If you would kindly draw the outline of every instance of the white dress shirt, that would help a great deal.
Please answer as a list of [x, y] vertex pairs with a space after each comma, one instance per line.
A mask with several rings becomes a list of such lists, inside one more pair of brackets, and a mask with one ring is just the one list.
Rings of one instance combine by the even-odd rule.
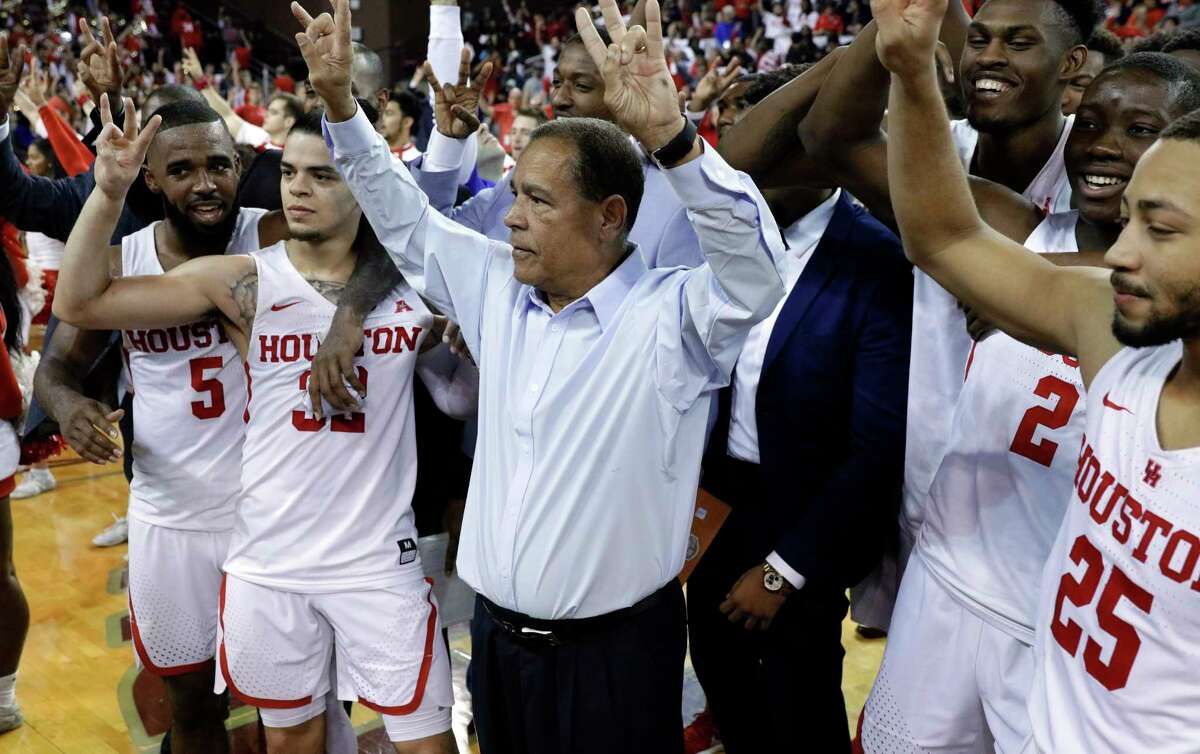
[[[779, 257], [779, 271], [785, 286], [785, 294], [770, 315], [751, 329], [733, 375], [730, 425], [728, 435], [727, 452], [731, 457], [758, 465], [760, 459], [756, 415], [756, 394], [771, 334], [780, 313], [813, 252], [823, 236], [832, 217], [841, 193], [840, 188], [829, 198], [782, 232], [789, 252]], [[773, 552], [766, 559], [795, 589], [803, 588], [805, 577], [793, 569], [777, 553]]]
[[675, 578], [682, 567], [699, 475], [707, 419], [715, 391], [726, 384], [750, 327], [769, 314], [783, 294], [773, 259], [784, 252], [778, 230], [753, 182], [730, 168], [714, 150], [664, 174], [688, 212], [709, 263], [693, 269], [650, 269], [634, 249], [615, 270], [585, 295], [555, 314], [536, 290], [515, 280], [510, 246], [456, 224], [433, 210], [407, 170], [393, 168], [384, 142], [360, 112], [351, 120], [326, 126], [335, 161], [378, 236], [409, 283], [459, 324], [480, 369], [479, 433], [458, 559], [459, 574], [473, 589], [500, 605], [541, 619], [583, 618], [630, 606]]

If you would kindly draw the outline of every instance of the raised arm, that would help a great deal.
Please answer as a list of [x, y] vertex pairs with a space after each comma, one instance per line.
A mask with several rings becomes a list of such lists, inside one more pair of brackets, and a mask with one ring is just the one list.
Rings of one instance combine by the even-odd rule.
[[909, 258], [951, 293], [1002, 329], [1033, 333], [1039, 341], [1080, 359], [1086, 382], [1120, 346], [1109, 331], [1113, 301], [1105, 270], [1056, 267], [984, 225], [969, 194], [966, 176], [953, 146], [934, 66], [934, 47], [947, 0], [873, 0], [872, 7], [878, 25], [877, 46], [879, 58], [892, 73], [889, 113], [890, 147], [888, 157], [889, 179], [896, 218]]
[[[783, 253], [782, 241], [764, 201], [749, 179], [736, 173], [714, 150], [705, 150], [703, 140], [695, 136], [691, 150], [674, 164], [664, 166], [664, 173], [687, 210], [707, 263], [689, 272], [683, 293], [680, 334], [692, 368], [685, 374], [659, 376], [670, 401], [682, 411], [704, 391], [727, 383], [749, 328], [769, 314], [784, 293], [773, 256]], [[605, 102], [620, 124], [652, 154], [685, 129], [685, 119], [679, 112], [673, 83], [663, 57], [661, 17], [657, 0], [646, 2], [646, 28], [625, 29], [615, 0], [601, 0], [600, 6], [613, 43], [606, 48], [585, 8], [576, 9], [576, 23], [588, 51], [605, 81]], [[679, 344], [663, 344], [677, 350]]]

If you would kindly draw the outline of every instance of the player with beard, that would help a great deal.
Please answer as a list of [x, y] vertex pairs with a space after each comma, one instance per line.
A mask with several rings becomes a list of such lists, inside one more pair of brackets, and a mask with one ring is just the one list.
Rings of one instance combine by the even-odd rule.
[[[360, 381], [371, 385], [369, 410], [327, 418], [303, 404], [311, 359], [364, 243], [360, 211], [334, 167], [320, 133], [320, 113], [306, 115], [287, 138], [282, 161], [285, 212], [292, 239], [250, 255], [210, 254], [186, 261], [162, 275], [128, 267], [119, 279], [105, 272], [94, 239], [105, 237], [148, 145], [151, 171], [157, 173], [165, 131], [148, 144], [156, 128], [107, 132], [97, 164], [97, 186], [68, 242], [59, 315], [80, 326], [166, 328], [169, 334], [198, 317], [216, 313], [226, 324], [226, 348], [240, 352], [246, 365], [246, 389], [254, 398], [235, 416], [246, 441], [238, 469], [183, 468], [232, 485], [239, 503], [228, 515], [236, 521], [225, 558], [204, 588], [206, 599], [219, 591], [221, 638], [219, 687], [260, 708], [271, 752], [319, 752], [324, 744], [326, 707], [322, 697], [329, 690], [381, 712], [399, 753], [442, 754], [449, 751], [449, 672], [444, 643], [438, 640], [436, 603], [420, 569], [410, 501], [416, 471], [410, 391], [422, 340], [428, 338], [434, 317], [410, 288], [402, 282], [367, 316], [363, 351], [356, 363]], [[219, 388], [203, 370], [192, 386], [209, 391], [210, 400], [191, 402], [191, 411], [209, 413], [218, 403]], [[187, 212], [212, 220], [219, 207], [212, 199], [190, 205]], [[239, 372], [228, 353], [198, 368]], [[211, 139], [232, 150], [232, 141], [218, 122]], [[343, 672], [334, 680], [329, 671], [331, 656]], [[170, 404], [183, 406], [176, 388]]]
[[[1090, 0], [989, 0], [971, 22], [956, 77], [964, 85], [969, 119], [951, 124], [960, 158], [971, 173], [1021, 193], [1044, 212], [1069, 210], [1070, 188], [1061, 157], [1072, 121], [1061, 114], [1062, 91], [1086, 60], [1085, 37], [1095, 25], [1096, 11]], [[871, 625], [886, 629], [896, 584], [891, 571], [901, 574], [921, 523], [929, 486], [944, 452], [952, 407], [962, 386], [963, 367], [972, 344], [957, 302], [919, 270], [915, 276], [904, 495], [897, 567], [880, 572], [878, 609], [862, 618]], [[886, 222], [891, 216], [891, 203], [886, 187], [886, 167], [877, 145], [885, 138], [878, 126], [885, 108], [888, 79], [874, 52], [875, 27], [869, 24], [849, 47], [842, 62], [833, 69], [800, 129], [805, 148], [825, 165], [832, 178]], [[951, 26], [961, 8], [952, 3], [944, 26]]]
[[[883, 664], [863, 714], [862, 747], [868, 753], [924, 748], [970, 752], [986, 742], [998, 752], [1018, 752], [1030, 730], [1026, 703], [1032, 678], [1036, 585], [1067, 506], [1063, 505], [1075, 468], [1071, 450], [1079, 446], [1086, 420], [1077, 359], [1023, 344], [1005, 334], [993, 334], [975, 345], [967, 361], [965, 382], [952, 415], [945, 456], [932, 480], [923, 527], [902, 581]], [[1106, 67], [1085, 93], [1064, 156], [1079, 210], [1044, 217], [1030, 201], [1006, 189], [972, 178], [972, 189], [981, 217], [996, 230], [1031, 250], [1052, 254], [1056, 263], [1097, 263], [1120, 233], [1120, 199], [1137, 162], [1169, 123], [1200, 106], [1200, 76], [1183, 63], [1160, 53], [1139, 53]]]
[[1200, 156], [1200, 117], [1193, 113], [1172, 123], [1138, 162], [1121, 199], [1121, 233], [1104, 257], [1112, 272], [1053, 266], [987, 227], [971, 201], [938, 94], [933, 62], [938, 26], [946, 5], [943, 0], [878, 0], [872, 4], [879, 31], [876, 49], [891, 74], [888, 165], [894, 211], [910, 258], [955, 295], [1006, 330], [1078, 359], [1090, 409], [1065, 517], [1044, 569], [1036, 617], [1035, 669], [1030, 704], [1033, 734], [1023, 751], [1063, 754], [1142, 751], [1193, 752], [1200, 709], [1197, 696], [1195, 647], [1200, 643], [1200, 608], [1196, 592], [1200, 515], [1194, 503], [1200, 491]]

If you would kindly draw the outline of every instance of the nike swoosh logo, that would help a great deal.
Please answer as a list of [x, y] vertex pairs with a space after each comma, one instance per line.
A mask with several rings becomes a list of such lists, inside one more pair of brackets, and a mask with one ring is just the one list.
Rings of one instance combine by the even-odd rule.
[[276, 312], [281, 311], [295, 305], [302, 303], [299, 301], [295, 301], [285, 304], [276, 304], [271, 306], [271, 311]]
[[1103, 398], [1102, 402], [1104, 407], [1132, 414], [1133, 413], [1126, 408], [1112, 402], [1109, 398], [1109, 393], [1106, 393]]

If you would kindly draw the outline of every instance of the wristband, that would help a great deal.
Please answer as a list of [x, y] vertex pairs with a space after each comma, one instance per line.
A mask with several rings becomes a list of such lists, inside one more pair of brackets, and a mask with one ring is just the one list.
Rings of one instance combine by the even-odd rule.
[[654, 151], [652, 155], [655, 162], [662, 168], [670, 168], [684, 158], [691, 150], [694, 145], [697, 133], [697, 128], [689, 119], [685, 118], [685, 124], [683, 129], [665, 145]]
[[202, 91], [209, 87], [210, 82], [208, 76], [201, 76], [193, 81], [193, 85], [198, 91]]

